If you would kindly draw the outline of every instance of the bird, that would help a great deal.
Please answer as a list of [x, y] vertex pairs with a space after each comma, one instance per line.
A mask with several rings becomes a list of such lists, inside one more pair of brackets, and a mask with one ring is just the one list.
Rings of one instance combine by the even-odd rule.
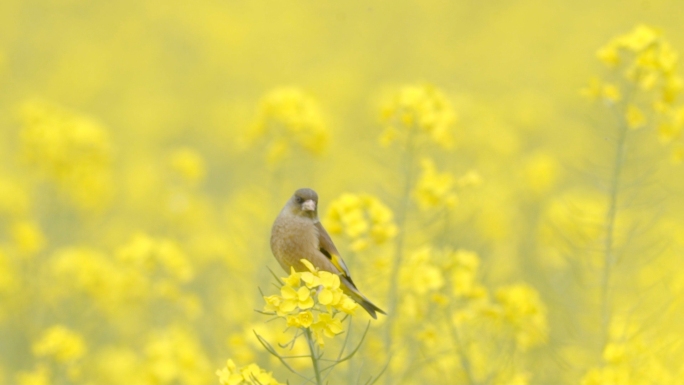
[[342, 291], [367, 311], [372, 318], [377, 319], [376, 313], [387, 314], [367, 299], [359, 290], [352, 279], [346, 264], [340, 255], [331, 238], [321, 223], [318, 217], [318, 194], [310, 188], [300, 188], [289, 198], [272, 225], [270, 243], [272, 252], [281, 267], [288, 273], [293, 269], [298, 272], [304, 272], [309, 271], [300, 260], [305, 259], [320, 270], [339, 275]]

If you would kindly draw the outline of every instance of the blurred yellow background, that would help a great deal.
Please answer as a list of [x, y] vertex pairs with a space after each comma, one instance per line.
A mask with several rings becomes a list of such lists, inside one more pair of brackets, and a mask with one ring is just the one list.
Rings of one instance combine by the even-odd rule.
[[[373, 322], [357, 355], [330, 373], [329, 383], [364, 383], [388, 366], [379, 383], [528, 384], [678, 384], [683, 376], [684, 236], [683, 109], [677, 96], [682, 85], [677, 59], [684, 49], [680, 1], [385, 1], [381, 2], [247, 1], [161, 1], [3, 0], [0, 4], [0, 384], [219, 384], [216, 372], [230, 357], [240, 366], [257, 363], [282, 383], [303, 381], [263, 350], [251, 330], [284, 343], [286, 326], [258, 313], [275, 282], [268, 268], [283, 276], [269, 249], [270, 224], [296, 188], [313, 187], [320, 195], [320, 214], [363, 292], [390, 315]], [[344, 330], [357, 339], [369, 318], [360, 310]], [[337, 336], [324, 349], [336, 352], [344, 337]], [[306, 360], [294, 365], [304, 373], [311, 373]]]

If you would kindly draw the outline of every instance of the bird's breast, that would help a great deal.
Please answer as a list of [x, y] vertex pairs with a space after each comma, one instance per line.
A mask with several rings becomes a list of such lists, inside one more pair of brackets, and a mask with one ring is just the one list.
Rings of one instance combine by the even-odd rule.
[[271, 236], [271, 247], [274, 255], [284, 269], [288, 272], [291, 265], [298, 271], [303, 267], [299, 259], [311, 259], [311, 254], [317, 252], [319, 247], [318, 242], [318, 235], [314, 223], [310, 220], [304, 220], [297, 217], [279, 217], [274, 223]]

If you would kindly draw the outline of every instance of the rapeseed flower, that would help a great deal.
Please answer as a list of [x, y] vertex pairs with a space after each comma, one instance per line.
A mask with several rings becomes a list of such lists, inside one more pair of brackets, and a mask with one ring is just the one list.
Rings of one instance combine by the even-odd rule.
[[116, 255], [117, 259], [121, 262], [136, 266], [150, 272], [160, 270], [166, 273], [170, 277], [179, 282], [183, 283], [192, 280], [194, 275], [193, 268], [184, 252], [180, 248], [177, 243], [167, 239], [155, 239], [143, 233], [138, 233], [133, 236], [130, 242], [118, 249]]
[[252, 143], [266, 143], [266, 159], [269, 164], [275, 164], [288, 156], [291, 152], [301, 150], [306, 153], [317, 156], [323, 153], [327, 145], [329, 134], [329, 130], [319, 106], [315, 99], [297, 87], [283, 87], [272, 90], [261, 99], [256, 119], [248, 133], [248, 140]]
[[13, 224], [11, 230], [12, 235], [18, 248], [22, 253], [30, 255], [39, 252], [44, 249], [46, 242], [44, 235], [37, 223], [30, 221], [22, 221]]
[[112, 150], [108, 131], [100, 123], [95, 120], [50, 104], [39, 102], [28, 102], [22, 108], [23, 126], [21, 132], [22, 148], [24, 159], [46, 177], [54, 182], [71, 200], [78, 208], [87, 209], [100, 207], [106, 203], [110, 197], [112, 190], [110, 165], [112, 161]]
[[298, 328], [306, 328], [312, 331], [314, 339], [320, 347], [324, 345], [324, 337], [332, 338], [343, 331], [340, 321], [335, 317], [338, 313], [353, 314], [358, 306], [350, 297], [343, 293], [338, 276], [329, 272], [316, 270], [307, 260], [301, 260], [310, 271], [304, 272], [296, 272], [292, 270], [290, 276], [282, 278], [284, 284], [280, 290], [280, 295], [263, 296], [265, 301], [264, 311], [285, 319], [288, 326]]
[[456, 120], [456, 114], [451, 103], [443, 93], [435, 87], [430, 85], [415, 85], [403, 87], [386, 101], [382, 108], [381, 119], [386, 126], [380, 138], [381, 145], [387, 146], [397, 141], [400, 146], [409, 146], [412, 137], [421, 142], [433, 142], [444, 148], [449, 148], [453, 146], [453, 137], [450, 131], [452, 126]]
[[19, 385], [49, 385], [52, 383], [51, 376], [52, 378], [52, 373], [48, 366], [44, 365], [37, 365], [34, 370], [29, 372], [25, 371], [19, 372], [16, 376], [16, 383]]
[[393, 218], [393, 212], [377, 198], [368, 194], [354, 194], [346, 193], [331, 202], [324, 220], [326, 229], [332, 234], [342, 234], [350, 240], [352, 251], [363, 251], [373, 245], [381, 245], [396, 236], [398, 230]]
[[524, 284], [517, 284], [503, 287], [497, 290], [495, 297], [498, 303], [502, 306], [503, 316], [507, 322], [514, 326], [515, 334], [515, 338], [518, 345], [521, 349], [526, 349], [542, 343], [546, 341], [548, 330], [546, 314], [546, 308], [541, 300], [537, 291], [528, 285]]
[[160, 384], [168, 384], [179, 383], [201, 385], [210, 383], [211, 376], [210, 363], [197, 337], [183, 326], [170, 326], [155, 330], [150, 336], [143, 349], [144, 355], [143, 373], [149, 382]]
[[454, 251], [447, 251], [447, 254], [444, 269], [448, 275], [452, 293], [451, 294], [457, 298], [477, 298], [485, 296], [486, 292], [479, 282], [479, 273], [480, 259], [476, 252], [465, 250], [458, 250]]
[[445, 282], [442, 270], [433, 262], [434, 256], [434, 252], [432, 248], [426, 246], [415, 251], [408, 255], [406, 260], [400, 271], [400, 281], [405, 290], [421, 295], [438, 290], [444, 286]]
[[421, 161], [422, 172], [418, 179], [414, 195], [421, 209], [428, 209], [438, 207], [452, 208], [457, 204], [458, 200], [455, 190], [457, 182], [456, 178], [451, 174], [447, 172], [439, 173], [432, 159], [426, 158]]
[[273, 376], [271, 372], [267, 372], [256, 364], [252, 364], [242, 367], [238, 367], [230, 358], [227, 362], [225, 367], [216, 371], [216, 374], [219, 378], [219, 383], [222, 385], [284, 385], [276, 380]]
[[[645, 25], [639, 25], [629, 33], [616, 37], [598, 51], [598, 57], [608, 68], [613, 81], [601, 81], [593, 78], [588, 88], [584, 89], [585, 94], [593, 98], [603, 98], [609, 106], [615, 106], [623, 117], [624, 124], [631, 129], [637, 129], [648, 126], [655, 128], [662, 142], [667, 145], [675, 139], [681, 139], [680, 133], [684, 122], [679, 112], [683, 107], [675, 105], [677, 97], [681, 92], [684, 82], [677, 70], [678, 62], [678, 55], [668, 41], [664, 39], [660, 31]], [[671, 149], [674, 160], [677, 147]]]
[[79, 333], [75, 332], [64, 326], [60, 325], [55, 325], [45, 330], [40, 338], [32, 344], [32, 348], [33, 354], [38, 357], [51, 357], [60, 363], [67, 363], [72, 362], [81, 358], [86, 354], [87, 350], [86, 344], [83, 338]]

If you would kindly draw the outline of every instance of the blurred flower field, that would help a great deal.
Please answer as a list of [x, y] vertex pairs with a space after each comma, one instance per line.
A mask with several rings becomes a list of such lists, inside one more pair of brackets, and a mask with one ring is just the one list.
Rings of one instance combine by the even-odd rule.
[[[358, 2], [157, 1], [5, 0], [0, 3], [0, 384], [382, 384], [617, 384], [684, 384], [684, 178], [683, 17], [675, 0], [589, 2], [525, 1], [477, 3], [436, 1]], [[270, 226], [287, 199], [300, 187], [314, 188], [320, 196], [319, 214], [363, 293], [387, 313], [373, 320], [341, 292], [339, 277], [313, 269], [292, 274], [282, 271], [269, 250]]]

